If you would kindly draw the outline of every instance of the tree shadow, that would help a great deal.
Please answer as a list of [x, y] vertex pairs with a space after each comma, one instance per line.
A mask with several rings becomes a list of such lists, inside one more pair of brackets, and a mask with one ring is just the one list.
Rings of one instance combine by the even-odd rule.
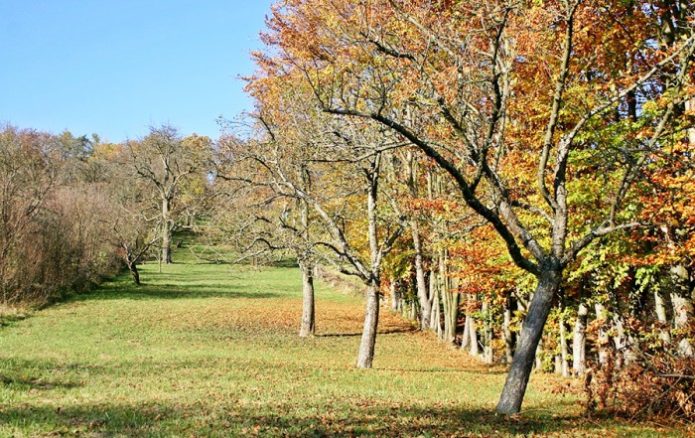
[[329, 406], [321, 410], [311, 409], [298, 412], [297, 405], [301, 399], [273, 406], [242, 407], [237, 405], [208, 406], [204, 403], [171, 406], [163, 403], [115, 404], [88, 404], [62, 407], [21, 405], [0, 409], [0, 423], [17, 427], [29, 425], [33, 428], [56, 433], [68, 428], [71, 434], [92, 436], [96, 434], [136, 436], [202, 435], [229, 436], [245, 435], [298, 437], [302, 436], [378, 436], [401, 437], [426, 436], [458, 437], [471, 436], [501, 436], [557, 434], [564, 435], [591, 435], [606, 427], [608, 423], [599, 421], [590, 422], [578, 416], [522, 415], [510, 417], [499, 416], [485, 409], [452, 408], [439, 407], [370, 405], [367, 400], [353, 404]]
[[33, 429], [38, 428], [48, 432], [53, 436], [160, 436], [160, 420], [167, 418], [173, 418], [177, 415], [173, 409], [163, 405], [150, 403], [137, 405], [120, 405], [104, 404], [52, 407], [54, 406], [16, 406], [0, 410], [0, 424], [9, 425], [20, 427], [27, 424], [31, 425]]
[[[339, 337], [337, 338], [346, 337], [359, 337], [363, 334], [360, 332], [351, 332], [347, 333], [331, 333], [317, 334], [314, 336], [318, 338], [325, 337]], [[411, 328], [401, 328], [397, 329], [390, 329], [378, 331], [378, 335], [400, 334], [405, 333], [412, 333], [417, 331], [417, 329]]]
[[87, 293], [76, 295], [69, 301], [118, 300], [123, 299], [138, 300], [161, 299], [204, 299], [208, 298], [245, 299], [265, 299], [283, 296], [283, 294], [272, 292], [250, 291], [245, 287], [221, 285], [191, 285], [187, 287], [180, 285], [162, 283], [158, 284], [144, 284], [138, 287], [133, 285], [127, 286], [116, 284]]
[[71, 363], [73, 364], [61, 364], [55, 361], [41, 360], [43, 361], [12, 358], [4, 358], [0, 360], [0, 386], [5, 386], [19, 391], [32, 390], [71, 389], [83, 386], [83, 383], [69, 380], [59, 380], [52, 377], [47, 377], [44, 375], [53, 375], [58, 371], [66, 371], [83, 368], [92, 371], [100, 367]]

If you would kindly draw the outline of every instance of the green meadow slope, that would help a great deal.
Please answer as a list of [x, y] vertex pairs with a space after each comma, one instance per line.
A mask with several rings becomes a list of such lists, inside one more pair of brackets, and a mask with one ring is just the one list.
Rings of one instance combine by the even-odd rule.
[[422, 334], [384, 308], [374, 370], [363, 371], [353, 368], [361, 327], [362, 299], [319, 282], [317, 286], [317, 337], [303, 341], [296, 336], [301, 306], [300, 273], [291, 267], [265, 269], [198, 263], [182, 249], [175, 265], [165, 266], [160, 274], [156, 263], [143, 266], [143, 287], [135, 288], [125, 275], [87, 295], [83, 295], [0, 329], [0, 436], [361, 436], [490, 436], [524, 434], [549, 434], [559, 436], [679, 435], [688, 432], [606, 420], [583, 420], [579, 400], [551, 392], [560, 380], [544, 375], [534, 375], [521, 417], [510, 419], [496, 417], [492, 412], [504, 378], [503, 369], [484, 367], [464, 354], [440, 343], [430, 334]]

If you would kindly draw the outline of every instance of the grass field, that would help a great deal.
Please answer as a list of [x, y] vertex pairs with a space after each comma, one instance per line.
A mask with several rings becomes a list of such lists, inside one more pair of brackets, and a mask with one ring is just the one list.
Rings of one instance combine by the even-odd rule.
[[317, 289], [317, 337], [302, 341], [296, 336], [301, 304], [300, 273], [292, 268], [254, 269], [196, 262], [183, 249], [177, 254], [179, 263], [164, 267], [161, 275], [156, 264], [143, 266], [143, 287], [135, 288], [125, 275], [91, 293], [52, 307], [0, 329], [0, 436], [330, 436], [334, 435], [421, 436], [490, 436], [524, 434], [549, 434], [559, 436], [683, 435], [684, 431], [606, 420], [584, 420], [579, 400], [551, 393], [558, 380], [542, 374], [533, 377], [521, 416], [509, 420], [491, 414], [505, 376], [502, 369], [484, 367], [460, 352], [439, 343], [432, 335], [415, 332], [410, 325], [383, 309], [374, 370], [362, 371], [353, 368], [361, 328], [362, 304], [360, 297], [335, 290], [319, 282]]

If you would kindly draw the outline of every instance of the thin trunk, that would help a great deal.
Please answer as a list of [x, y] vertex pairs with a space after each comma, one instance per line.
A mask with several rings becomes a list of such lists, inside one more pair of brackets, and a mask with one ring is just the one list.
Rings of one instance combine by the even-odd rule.
[[414, 262], [416, 274], [416, 282], [417, 294], [420, 305], [421, 318], [420, 325], [422, 330], [426, 330], [430, 327], [430, 323], [432, 311], [432, 307], [430, 303], [430, 298], [428, 295], [427, 284], [425, 278], [425, 274], [423, 262], [422, 245], [417, 220], [413, 219], [411, 222], [411, 228], [415, 254], [415, 258]]
[[168, 264], [172, 263], [171, 238], [172, 237], [171, 233], [172, 227], [171, 228], [170, 207], [170, 200], [163, 196], [161, 208], [162, 222], [162, 254], [161, 258], [164, 263]]
[[461, 349], [465, 349], [469, 348], [471, 336], [470, 338], [470, 332], [471, 318], [469, 315], [465, 315], [465, 319], [463, 331], [462, 336]]
[[624, 324], [623, 326], [622, 318], [618, 315], [614, 315], [613, 319], [614, 333], [613, 340], [616, 352], [616, 368], [622, 368], [624, 361], [624, 357], [626, 350]]
[[379, 305], [378, 284], [374, 283], [368, 287], [363, 330], [359, 350], [357, 364], [357, 368], [371, 368], [375, 352], [375, 346], [379, 315]]
[[446, 266], [446, 251], [442, 251], [439, 264], [440, 276], [440, 287], [444, 301], [444, 340], [448, 343], [454, 344], [456, 337], [456, 333], [458, 321], [458, 311], [460, 296], [458, 292], [458, 283], [455, 278], [451, 280], [454, 284], [450, 288]]
[[569, 377], [568, 350], [566, 335], [566, 330], [565, 325], [564, 318], [562, 314], [560, 314], [559, 325], [560, 347], [561, 362], [560, 360], [561, 368], [561, 373], [563, 377]]
[[381, 255], [378, 238], [377, 227], [377, 200], [380, 156], [377, 155], [368, 174], [369, 180], [369, 189], [367, 199], [368, 234], [370, 253], [371, 267], [367, 293], [363, 331], [358, 354], [357, 368], [371, 368], [374, 357], [379, 314], [380, 270], [380, 263]]
[[397, 280], [393, 280], [390, 284], [391, 298], [391, 310], [394, 312], [398, 312], [401, 307], [400, 292], [398, 282]]
[[595, 305], [596, 317], [599, 322], [600, 326], [598, 332], [597, 340], [598, 358], [599, 364], [602, 366], [606, 364], [608, 359], [608, 353], [605, 347], [609, 344], [609, 339], [605, 328], [607, 321], [607, 312], [603, 304], [597, 303]]
[[666, 344], [670, 344], [670, 334], [667, 328], [668, 326], [668, 321], [666, 311], [666, 306], [663, 297], [657, 289], [654, 293], [655, 307], [655, 311], [659, 325], [659, 336], [662, 341]]
[[303, 295], [303, 309], [299, 336], [304, 337], [313, 336], [315, 333], [315, 305], [314, 286], [313, 267], [309, 264], [306, 263], [302, 265]]
[[577, 316], [574, 327], [573, 334], [573, 344], [572, 348], [573, 352], [573, 372], [575, 376], [584, 375], [586, 368], [586, 333], [588, 309], [585, 304], [581, 303], [578, 308], [577, 312]]
[[[689, 281], [689, 275], [687, 270], [683, 265], [678, 265], [671, 268], [671, 273], [674, 280], [674, 288], [671, 294], [671, 300], [673, 308], [673, 313], [674, 325], [676, 329], [680, 329], [688, 327], [693, 311], [693, 305], [690, 298]], [[695, 356], [695, 349], [688, 338], [682, 338], [678, 345], [678, 353], [687, 357]]]
[[491, 312], [487, 299], [483, 301], [482, 309], [484, 317], [484, 344], [483, 361], [488, 364], [492, 364], [494, 360], [492, 345], [493, 336], [491, 318]]
[[505, 363], [509, 364], [513, 361], [514, 343], [514, 337], [513, 333], [511, 329], [512, 309], [512, 304], [513, 304], [511, 296], [506, 299], [505, 304], [505, 308], [503, 316], [503, 332], [505, 343]]
[[428, 295], [431, 299], [429, 304], [430, 306], [429, 329], [433, 331], [439, 335], [441, 331], [439, 321], [439, 314], [440, 302], [439, 292], [436, 287], [436, 275], [431, 271], [429, 278], [429, 290]]
[[542, 335], [540, 339], [536, 348], [534, 359], [533, 369], [534, 369], [539, 372], [542, 371], [543, 365], [542, 357], [543, 351], [543, 344]]
[[562, 374], [562, 361], [561, 356], [562, 355], [558, 354], [554, 356], [554, 373], [559, 375]]
[[469, 315], [468, 318], [470, 320], [469, 327], [469, 337], [470, 335], [469, 344], [471, 356], [472, 355], [477, 357], [480, 354], [477, 333], [476, 321], [473, 317]]
[[411, 302], [408, 309], [409, 311], [408, 317], [411, 321], [415, 321], [418, 319], [417, 310], [417, 306], [415, 302]]
[[540, 273], [538, 285], [529, 306], [529, 310], [523, 325], [516, 350], [497, 408], [497, 412], [503, 414], [514, 414], [520, 411], [534, 360], [535, 352], [542, 335], [544, 326], [552, 305], [552, 301], [561, 282], [562, 276], [560, 270], [545, 270]]

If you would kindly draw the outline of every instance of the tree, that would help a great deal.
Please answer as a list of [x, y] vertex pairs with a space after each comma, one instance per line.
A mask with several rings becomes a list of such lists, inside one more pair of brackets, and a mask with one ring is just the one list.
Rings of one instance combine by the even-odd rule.
[[[174, 213], [175, 203], [180, 192], [181, 186], [196, 172], [202, 171], [204, 162], [210, 142], [197, 136], [187, 141], [181, 138], [176, 129], [167, 125], [156, 128], [152, 127], [148, 136], [137, 142], [131, 141], [125, 143], [129, 154], [128, 162], [136, 175], [151, 184], [159, 195], [161, 238], [161, 259], [166, 263], [172, 263], [171, 241], [176, 222]], [[200, 138], [204, 141], [194, 141]]]

